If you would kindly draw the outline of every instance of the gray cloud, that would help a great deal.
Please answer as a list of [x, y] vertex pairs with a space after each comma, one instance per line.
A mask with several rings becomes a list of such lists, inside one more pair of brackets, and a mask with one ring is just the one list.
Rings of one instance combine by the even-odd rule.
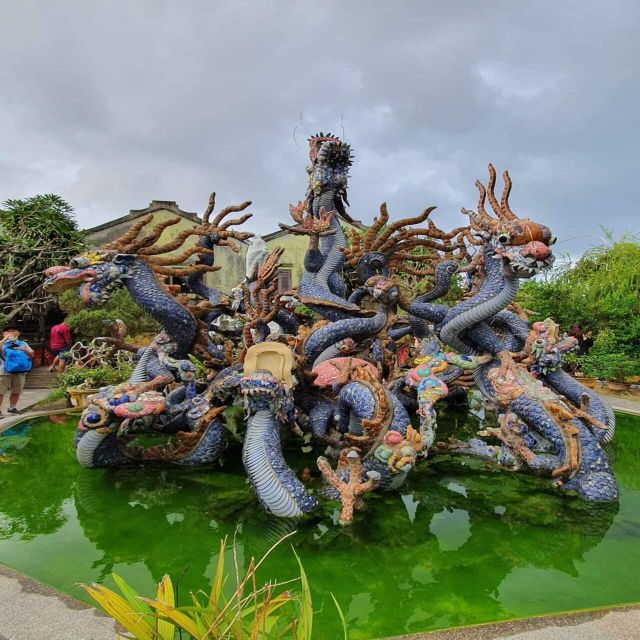
[[307, 136], [320, 129], [343, 133], [356, 151], [350, 190], [353, 216], [369, 222], [384, 199], [395, 215], [411, 215], [434, 203], [439, 206], [434, 218], [443, 229], [460, 223], [460, 206], [476, 207], [475, 178], [485, 179], [487, 161], [512, 172], [514, 210], [550, 225], [562, 241], [558, 248], [575, 254], [597, 240], [589, 236], [566, 241], [576, 235], [600, 233], [600, 223], [618, 232], [638, 229], [639, 176], [637, 107], [639, 103], [640, 7], [636, 2], [364, 2], [176, 2], [151, 1], [95, 3], [63, 1], [47, 4], [25, 0], [0, 7], [3, 35], [0, 41], [0, 197], [22, 197], [41, 192], [57, 192], [75, 206], [80, 225], [93, 226], [157, 199], [176, 199], [185, 210], [201, 211], [212, 188], [219, 193], [219, 203], [253, 199], [256, 231], [269, 232], [287, 218], [287, 204], [304, 197]]

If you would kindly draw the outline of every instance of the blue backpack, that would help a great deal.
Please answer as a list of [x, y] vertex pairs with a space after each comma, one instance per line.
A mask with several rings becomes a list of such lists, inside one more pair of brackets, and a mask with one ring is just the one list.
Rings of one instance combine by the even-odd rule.
[[32, 362], [28, 355], [22, 351], [13, 347], [13, 346], [18, 347], [23, 346], [25, 343], [21, 341], [16, 341], [10, 345], [4, 344], [3, 349], [4, 368], [6, 373], [22, 373], [30, 371], [32, 368]]

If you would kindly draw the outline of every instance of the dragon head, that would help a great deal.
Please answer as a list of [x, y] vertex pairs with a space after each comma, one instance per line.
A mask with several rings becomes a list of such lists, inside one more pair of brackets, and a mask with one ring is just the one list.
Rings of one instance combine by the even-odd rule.
[[[390, 215], [386, 203], [381, 203], [379, 215], [375, 217], [373, 223], [364, 233], [355, 228], [348, 231], [349, 246], [340, 248], [349, 264], [356, 272], [358, 285], [364, 285], [369, 278], [378, 275], [388, 276], [399, 275], [406, 281], [406, 277], [413, 277], [443, 279], [442, 270], [447, 269], [451, 275], [458, 271], [460, 261], [467, 257], [463, 234], [468, 231], [468, 227], [460, 227], [446, 233], [438, 228], [429, 218], [435, 207], [428, 207], [417, 216], [401, 219], [389, 224]], [[427, 226], [411, 226], [422, 225], [426, 222]], [[446, 266], [439, 268], [440, 263]]]
[[96, 394], [89, 396], [89, 404], [83, 411], [79, 419], [78, 426], [78, 432], [86, 432], [92, 430], [97, 430], [103, 433], [108, 433], [116, 431], [119, 426], [120, 420], [115, 416], [115, 408], [121, 404], [129, 403], [133, 398], [127, 394], [119, 393], [114, 386], [101, 388]]
[[370, 251], [358, 259], [355, 267], [359, 282], [363, 283], [367, 281], [368, 278], [377, 274], [389, 275], [388, 264], [389, 260], [388, 256], [381, 252], [377, 251]]
[[495, 259], [502, 259], [505, 275], [521, 278], [529, 278], [550, 267], [555, 259], [549, 246], [552, 241], [553, 237], [548, 227], [526, 220], [515, 220], [498, 226], [492, 239]]
[[58, 293], [78, 286], [78, 294], [88, 307], [99, 306], [105, 302], [115, 290], [123, 286], [126, 279], [130, 277], [135, 263], [136, 256], [131, 254], [124, 254], [111, 251], [96, 251], [82, 253], [71, 260], [68, 266], [57, 266], [51, 267], [45, 271], [46, 280], [43, 287], [47, 292]]
[[399, 290], [397, 284], [394, 280], [381, 275], [377, 275], [369, 278], [365, 283], [365, 287], [375, 302], [385, 305], [392, 305], [398, 302], [399, 296]]
[[[487, 188], [479, 181], [475, 182], [480, 194], [477, 213], [462, 208], [462, 212], [469, 216], [472, 232], [478, 235], [493, 248], [493, 258], [501, 260], [505, 276], [513, 278], [529, 278], [552, 266], [555, 259], [550, 247], [556, 240], [550, 229], [546, 226], [527, 219], [520, 219], [510, 208], [509, 199], [512, 183], [507, 171], [503, 172], [504, 187], [500, 202], [496, 198], [494, 191], [496, 179], [496, 171], [492, 164], [488, 164], [489, 178]], [[497, 218], [491, 217], [484, 208], [487, 197]]]
[[291, 395], [281, 381], [268, 370], [256, 370], [243, 376], [240, 380], [240, 389], [245, 405], [246, 410], [250, 413], [266, 409], [271, 411], [286, 423], [294, 419], [295, 411]]
[[577, 338], [570, 336], [562, 339], [559, 335], [559, 327], [552, 319], [548, 318], [543, 321], [533, 323], [529, 336], [526, 340], [524, 350], [529, 354], [530, 366], [530, 371], [536, 375], [544, 375], [559, 368], [564, 354], [576, 348], [578, 344]]
[[[238, 248], [233, 239], [245, 240], [254, 235], [228, 228], [247, 220], [251, 214], [245, 214], [238, 219], [223, 221], [230, 212], [246, 210], [250, 202], [230, 206], [223, 209], [210, 221], [210, 216], [215, 205], [215, 194], [212, 194], [201, 224], [179, 231], [168, 242], [161, 242], [160, 238], [166, 229], [181, 222], [181, 217], [176, 215], [158, 222], [148, 231], [143, 230], [155, 219], [152, 213], [141, 217], [129, 227], [122, 236], [106, 244], [98, 250], [82, 253], [71, 260], [68, 266], [53, 266], [46, 271], [45, 290], [56, 293], [79, 286], [79, 295], [88, 306], [98, 306], [106, 301], [114, 290], [124, 285], [125, 281], [144, 265], [157, 276], [188, 276], [214, 271], [220, 268], [201, 261], [213, 254], [213, 244], [227, 246], [236, 252]], [[203, 241], [186, 245], [187, 240], [197, 236]], [[184, 264], [193, 255], [197, 256], [195, 264]]]

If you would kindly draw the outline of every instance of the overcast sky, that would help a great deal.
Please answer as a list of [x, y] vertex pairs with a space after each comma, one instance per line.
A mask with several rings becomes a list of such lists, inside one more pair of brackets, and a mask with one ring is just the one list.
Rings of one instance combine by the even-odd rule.
[[288, 219], [288, 204], [303, 198], [306, 185], [307, 136], [321, 129], [343, 135], [356, 154], [350, 185], [351, 214], [369, 223], [385, 199], [393, 216], [413, 215], [429, 205], [439, 206], [433, 218], [442, 229], [460, 224], [460, 206], [476, 208], [475, 178], [486, 180], [486, 162], [509, 169], [513, 180], [512, 207], [518, 214], [550, 225], [559, 238], [558, 250], [576, 254], [598, 240], [591, 236], [569, 239], [581, 234], [600, 234], [601, 223], [618, 233], [638, 229], [640, 194], [639, 127], [640, 3], [636, 1], [462, 2], [336, 1], [282, 2], [126, 0], [0, 3], [0, 200], [54, 191], [73, 204], [81, 227], [91, 227], [145, 206], [153, 199], [176, 200], [184, 210], [202, 212], [211, 189], [217, 191], [219, 204], [253, 199], [254, 231], [267, 233]]

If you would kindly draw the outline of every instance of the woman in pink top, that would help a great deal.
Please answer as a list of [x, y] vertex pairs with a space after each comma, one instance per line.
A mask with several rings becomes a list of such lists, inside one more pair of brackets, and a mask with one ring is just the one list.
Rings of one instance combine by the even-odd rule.
[[72, 341], [70, 327], [63, 322], [52, 327], [50, 333], [50, 348], [55, 357], [53, 362], [49, 370], [52, 371], [57, 367], [60, 372], [64, 371]]

